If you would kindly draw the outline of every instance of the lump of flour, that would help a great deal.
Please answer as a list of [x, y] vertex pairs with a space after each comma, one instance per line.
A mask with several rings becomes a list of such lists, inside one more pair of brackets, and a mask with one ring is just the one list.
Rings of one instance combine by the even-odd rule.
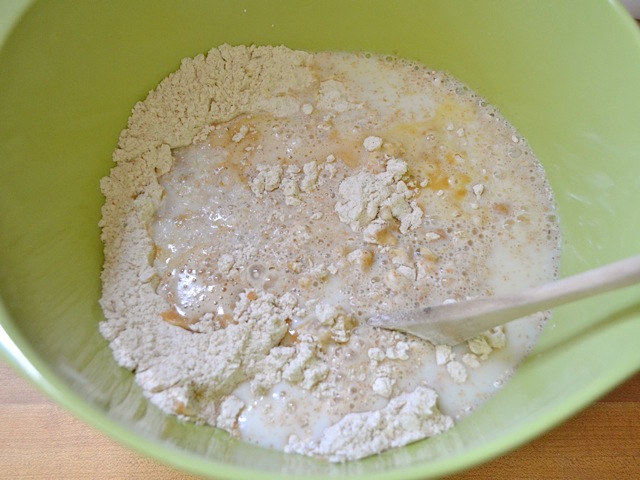
[[360, 231], [372, 222], [380, 217], [381, 211], [387, 210], [387, 215], [400, 221], [399, 231], [404, 234], [411, 228], [417, 228], [421, 223], [423, 212], [415, 203], [408, 201], [416, 194], [410, 190], [402, 179], [408, 168], [405, 161], [393, 158], [388, 158], [385, 171], [376, 175], [366, 172], [362, 172], [344, 179], [339, 186], [339, 194], [344, 201], [337, 203], [335, 209], [341, 221], [350, 225], [353, 230]]
[[286, 452], [309, 454], [325, 457], [331, 461], [340, 461], [353, 460], [378, 453], [397, 446], [403, 446], [427, 436], [432, 436], [447, 430], [453, 426], [453, 419], [439, 413], [436, 406], [437, 394], [431, 389], [424, 387], [418, 387], [413, 392], [396, 397], [389, 402], [387, 406], [377, 411], [360, 414], [349, 414], [337, 423], [326, 429], [318, 442], [312, 444], [301, 441], [293, 435], [285, 448]]
[[106, 318], [99, 326], [119, 365], [133, 372], [136, 381], [153, 404], [180, 418], [221, 428], [242, 439], [295, 454], [309, 455], [339, 462], [358, 459], [441, 433], [496, 390], [530, 349], [545, 318], [527, 318], [512, 329], [495, 329], [456, 347], [437, 346], [401, 333], [370, 328], [365, 320], [375, 312], [454, 301], [545, 281], [554, 276], [558, 235], [550, 192], [541, 168], [526, 143], [498, 113], [454, 79], [404, 60], [343, 53], [306, 53], [281, 47], [223, 46], [187, 60], [134, 108], [113, 156], [115, 166], [100, 185], [106, 198], [100, 223], [105, 250], [101, 304]]

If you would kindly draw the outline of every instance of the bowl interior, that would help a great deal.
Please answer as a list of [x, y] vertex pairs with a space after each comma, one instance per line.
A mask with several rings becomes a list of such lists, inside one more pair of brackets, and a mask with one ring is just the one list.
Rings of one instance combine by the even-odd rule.
[[429, 478], [462, 469], [509, 450], [571, 415], [640, 368], [640, 353], [635, 340], [640, 334], [640, 288], [631, 288], [557, 309], [537, 348], [511, 381], [478, 411], [445, 435], [362, 461], [339, 465], [267, 451], [232, 439], [222, 432], [177, 421], [147, 404], [129, 373], [118, 368], [96, 326], [103, 317], [98, 304], [102, 258], [98, 224], [102, 197], [97, 183], [111, 168], [111, 154], [132, 107], [183, 59], [222, 44], [283, 44], [297, 49], [367, 51], [400, 55], [452, 73], [485, 96], [526, 136], [544, 165], [556, 195], [563, 233], [562, 274], [569, 274], [638, 253], [640, 170], [640, 36], [634, 23], [615, 2], [593, 0], [576, 4], [551, 0], [456, 0], [296, 2], [292, 0], [248, 1], [161, 0], [93, 2], [71, 1], [33, 3], [13, 26], [0, 24], [6, 38], [0, 54], [0, 351], [38, 385], [73, 412], [131, 447], [191, 472], [242, 479], [260, 473], [264, 479], [292, 475], [316, 477], [350, 475], [383, 478]]

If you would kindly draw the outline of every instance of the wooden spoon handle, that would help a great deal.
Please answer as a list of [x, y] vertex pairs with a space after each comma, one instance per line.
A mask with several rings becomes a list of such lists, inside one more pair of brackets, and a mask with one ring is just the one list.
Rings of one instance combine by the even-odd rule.
[[518, 294], [503, 297], [511, 299], [511, 306], [515, 308], [522, 307], [527, 314], [549, 309], [563, 304], [628, 286], [640, 282], [640, 256], [635, 256], [565, 278], [527, 290]]
[[433, 342], [453, 345], [464, 341], [492, 328], [518, 318], [587, 297], [624, 287], [640, 282], [640, 256], [636, 256], [517, 293], [469, 300], [456, 303], [434, 306], [408, 312], [381, 315], [369, 321], [369, 325], [403, 331], [413, 334]]

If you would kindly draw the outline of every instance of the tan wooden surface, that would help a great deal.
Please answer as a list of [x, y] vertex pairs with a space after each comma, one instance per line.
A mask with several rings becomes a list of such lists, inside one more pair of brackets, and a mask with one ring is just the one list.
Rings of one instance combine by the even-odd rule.
[[[42, 395], [0, 360], [0, 479], [123, 479], [184, 480], [197, 478], [176, 471], [130, 451], [77, 420]], [[564, 424], [529, 444], [488, 464], [449, 478], [455, 480], [529, 479], [533, 480], [562, 479], [640, 479], [640, 373], [607, 396]]]

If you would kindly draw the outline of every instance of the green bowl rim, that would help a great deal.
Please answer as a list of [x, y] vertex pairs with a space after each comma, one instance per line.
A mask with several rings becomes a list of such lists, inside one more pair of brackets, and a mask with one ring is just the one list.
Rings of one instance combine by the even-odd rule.
[[[128, 448], [172, 467], [198, 475], [210, 475], [215, 464], [215, 477], [224, 478], [243, 479], [256, 474], [255, 470], [211, 461], [155, 442], [135, 433], [116, 422], [100, 409], [87, 403], [61, 379], [31, 347], [15, 326], [2, 300], [0, 298], [0, 354], [12, 368], [44, 394], [70, 413]], [[481, 447], [457, 456], [454, 463], [451, 458], [370, 474], [357, 474], [352, 476], [372, 479], [389, 480], [401, 477], [407, 479], [433, 478], [460, 472], [489, 461], [516, 449], [553, 428], [577, 413], [640, 370], [640, 365], [628, 364], [568, 397], [554, 409], [521, 425], [514, 431]], [[0, 49], [11, 33], [13, 28], [35, 0], [0, 0]], [[620, 21], [620, 25], [629, 30], [637, 45], [640, 62], [640, 28], [619, 0], [608, 1]], [[260, 472], [264, 480], [280, 480], [284, 475]], [[304, 478], [311, 480], [327, 478], [326, 476], [313, 475]]]

